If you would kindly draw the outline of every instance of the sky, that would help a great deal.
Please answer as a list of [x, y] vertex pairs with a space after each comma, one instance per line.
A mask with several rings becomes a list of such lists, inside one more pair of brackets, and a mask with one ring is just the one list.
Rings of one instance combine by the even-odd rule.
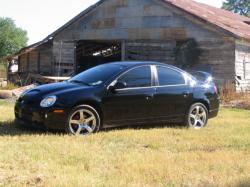
[[[79, 13], [91, 5], [97, 2], [99, 0], [74, 0], [70, 1], [54, 0], [26, 0], [22, 1], [18, 0], [0, 0], [0, 17], [9, 17], [13, 19], [18, 27], [25, 29], [28, 33], [29, 40], [27, 44], [32, 44], [39, 41], [43, 39], [63, 25], [68, 21], [74, 17]], [[221, 8], [223, 0], [195, 0], [197, 1]]]

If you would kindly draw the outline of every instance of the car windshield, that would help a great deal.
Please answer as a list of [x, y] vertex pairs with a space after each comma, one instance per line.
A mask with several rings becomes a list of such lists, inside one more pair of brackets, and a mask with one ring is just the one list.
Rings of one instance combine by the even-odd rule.
[[91, 86], [95, 86], [100, 85], [106, 82], [108, 79], [113, 77], [119, 73], [123, 68], [123, 66], [116, 64], [107, 64], [105, 65], [100, 65], [87, 70], [79, 74], [68, 80], [69, 82], [73, 82], [81, 84], [83, 84]]

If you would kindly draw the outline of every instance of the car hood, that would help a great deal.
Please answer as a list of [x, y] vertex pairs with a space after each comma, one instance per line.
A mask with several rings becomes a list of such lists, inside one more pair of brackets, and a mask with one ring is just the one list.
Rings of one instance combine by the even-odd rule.
[[46, 96], [51, 95], [56, 95], [62, 92], [65, 92], [78, 89], [86, 89], [90, 87], [91, 86], [87, 86], [80, 84], [72, 83], [65, 81], [66, 82], [48, 84], [46, 85], [39, 86], [26, 92], [22, 98], [23, 99], [39, 99]]

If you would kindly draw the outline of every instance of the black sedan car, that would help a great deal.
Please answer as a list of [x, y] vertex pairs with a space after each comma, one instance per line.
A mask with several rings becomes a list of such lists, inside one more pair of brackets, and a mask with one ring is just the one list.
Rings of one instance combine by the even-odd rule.
[[199, 129], [207, 125], [208, 119], [217, 116], [219, 108], [219, 97], [217, 88], [213, 81], [204, 81], [199, 80], [190, 74], [179, 69], [173, 66], [154, 62], [117, 62], [98, 66], [85, 71], [65, 82], [39, 86], [22, 94], [15, 104], [15, 114], [17, 122], [24, 125], [43, 126], [52, 129], [62, 129], [71, 134], [80, 135], [85, 135], [90, 133], [97, 132], [102, 128], [126, 125], [134, 125], [151, 123], [174, 122], [182, 123], [188, 127]]

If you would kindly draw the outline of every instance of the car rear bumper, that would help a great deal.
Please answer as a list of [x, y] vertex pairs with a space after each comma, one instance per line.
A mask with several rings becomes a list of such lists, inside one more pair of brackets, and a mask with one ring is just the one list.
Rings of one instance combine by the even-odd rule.
[[217, 117], [219, 112], [219, 109], [214, 109], [216, 110], [210, 110], [209, 115], [209, 119]]

